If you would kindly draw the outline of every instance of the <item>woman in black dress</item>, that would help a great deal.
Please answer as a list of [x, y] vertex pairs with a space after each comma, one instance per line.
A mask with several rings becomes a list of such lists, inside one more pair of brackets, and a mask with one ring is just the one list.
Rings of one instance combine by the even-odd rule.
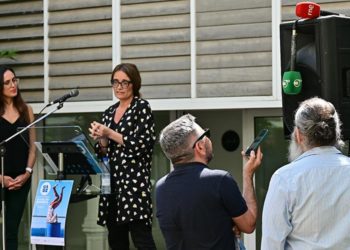
[[[34, 129], [29, 129], [20, 135], [7, 142], [4, 146], [6, 150], [4, 158], [4, 176], [1, 176], [0, 183], [3, 183], [5, 188], [4, 192], [6, 232], [6, 244], [8, 250], [16, 250], [18, 247], [18, 230], [25, 206], [31, 183], [31, 177], [32, 171], [35, 161], [35, 148], [34, 143], [35, 137], [35, 133]], [[19, 127], [24, 127], [31, 123], [34, 119], [33, 111], [31, 107], [22, 100], [19, 88], [19, 80], [16, 76], [14, 70], [6, 66], [0, 66], [0, 89], [1, 93], [0, 98], [0, 141], [5, 140], [17, 132]]]
[[101, 196], [99, 204], [98, 224], [107, 226], [109, 244], [111, 248], [120, 250], [129, 249], [129, 231], [136, 249], [156, 249], [151, 231], [152, 215], [151, 188], [151, 170], [152, 156], [155, 139], [154, 121], [152, 112], [149, 103], [140, 97], [141, 77], [136, 65], [128, 63], [124, 63], [116, 66], [111, 75], [111, 82], [115, 96], [120, 100], [108, 108], [103, 114], [101, 123], [95, 121], [91, 123], [90, 132], [91, 137], [98, 141], [97, 145], [97, 151], [108, 156], [111, 170], [111, 184], [112, 194], [108, 196]]

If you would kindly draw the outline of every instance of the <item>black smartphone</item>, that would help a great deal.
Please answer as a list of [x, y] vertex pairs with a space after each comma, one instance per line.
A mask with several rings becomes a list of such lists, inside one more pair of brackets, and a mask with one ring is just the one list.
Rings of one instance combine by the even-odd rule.
[[252, 143], [246, 150], [245, 153], [246, 156], [249, 156], [251, 151], [254, 150], [256, 153], [256, 151], [261, 143], [266, 137], [268, 133], [268, 129], [262, 129]]

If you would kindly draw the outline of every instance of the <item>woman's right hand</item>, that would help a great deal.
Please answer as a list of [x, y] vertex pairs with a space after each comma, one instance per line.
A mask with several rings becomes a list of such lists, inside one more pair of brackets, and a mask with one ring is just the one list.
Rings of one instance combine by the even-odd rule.
[[18, 175], [15, 179], [9, 180], [8, 190], [17, 190], [21, 188], [27, 181], [30, 178], [31, 174], [30, 174], [26, 171], [25, 173]]
[[108, 137], [109, 131], [110, 129], [104, 125], [95, 121], [90, 124], [89, 133], [90, 131], [90, 138], [91, 136], [94, 140], [103, 139], [107, 139]]
[[[16, 181], [11, 177], [9, 176], [4, 176], [4, 187], [7, 188], [12, 185], [10, 184]], [[0, 176], [1, 181], [2, 181], [2, 177]]]
[[107, 145], [108, 144], [108, 140], [111, 140], [122, 145], [124, 145], [123, 136], [121, 133], [119, 133], [104, 125], [95, 121], [91, 123], [91, 127], [89, 129], [90, 134], [89, 135], [95, 140], [100, 140], [100, 141], [103, 145]]

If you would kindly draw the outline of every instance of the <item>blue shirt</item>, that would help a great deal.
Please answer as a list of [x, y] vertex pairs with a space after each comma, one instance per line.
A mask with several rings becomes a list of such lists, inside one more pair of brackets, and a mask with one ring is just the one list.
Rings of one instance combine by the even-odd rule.
[[261, 250], [277, 250], [281, 249], [296, 250], [350, 249], [350, 159], [344, 155], [334, 147], [324, 146], [326, 147], [316, 147], [304, 153], [291, 163], [277, 170], [271, 178], [270, 184], [263, 208], [262, 243]]
[[200, 163], [190, 163], [174, 166], [174, 170], [166, 176], [160, 179], [157, 183], [156, 191], [157, 217], [168, 249], [198, 250], [205, 249], [230, 250], [234, 249], [234, 241], [235, 237], [232, 230], [233, 226], [232, 217], [236, 217], [241, 215], [247, 211], [247, 207], [236, 183], [230, 174], [225, 171], [208, 169], [207, 166]]

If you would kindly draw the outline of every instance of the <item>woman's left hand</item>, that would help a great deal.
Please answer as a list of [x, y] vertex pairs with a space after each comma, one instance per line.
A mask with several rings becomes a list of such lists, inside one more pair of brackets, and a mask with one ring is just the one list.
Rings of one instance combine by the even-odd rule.
[[95, 121], [90, 124], [89, 133], [90, 131], [90, 136], [95, 140], [103, 138], [108, 138], [108, 136], [110, 132], [110, 128], [109, 128], [102, 124]]
[[8, 189], [9, 190], [17, 190], [21, 188], [27, 181], [30, 177], [30, 174], [28, 172], [24, 172], [26, 173], [17, 176], [14, 180], [9, 182]]

